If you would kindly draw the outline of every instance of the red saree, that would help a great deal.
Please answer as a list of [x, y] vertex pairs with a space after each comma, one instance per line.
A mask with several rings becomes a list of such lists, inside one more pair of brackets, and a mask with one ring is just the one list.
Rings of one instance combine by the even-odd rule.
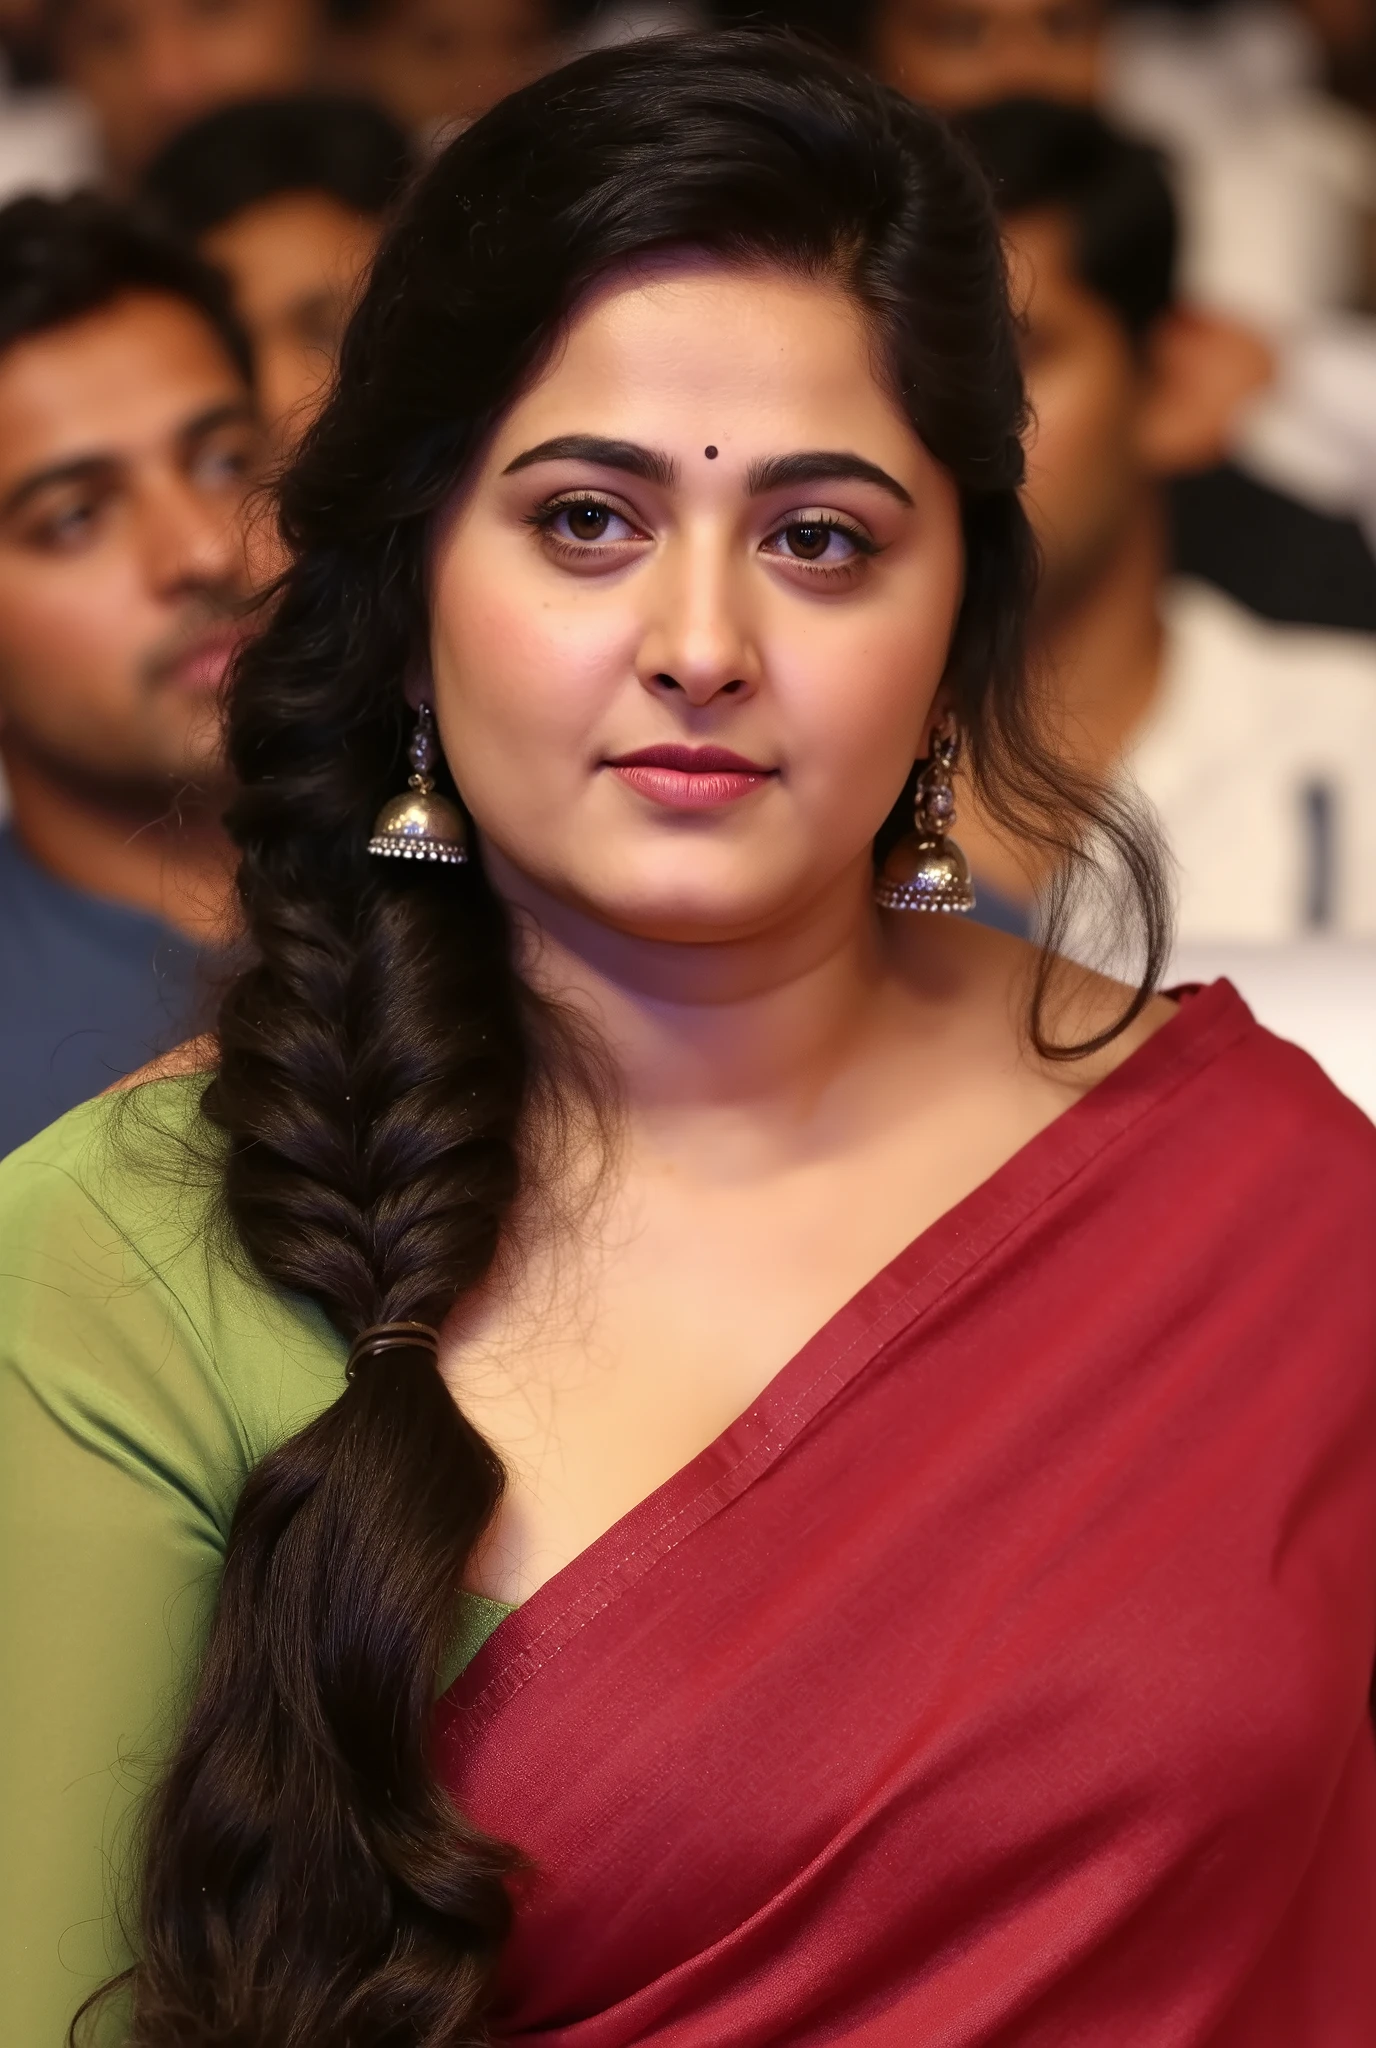
[[1226, 983], [1187, 998], [1177, 1019], [864, 1287], [723, 1436], [505, 1621], [437, 1710], [441, 1768], [465, 1811], [531, 1856], [503, 1976], [495, 2032], [555, 2048], [733, 2048], [840, 2043], [886, 2048], [1365, 2048], [1376, 2042], [1376, 1755], [1366, 1703], [1376, 1649], [1376, 1133], [1300, 1053], [1263, 1033]]

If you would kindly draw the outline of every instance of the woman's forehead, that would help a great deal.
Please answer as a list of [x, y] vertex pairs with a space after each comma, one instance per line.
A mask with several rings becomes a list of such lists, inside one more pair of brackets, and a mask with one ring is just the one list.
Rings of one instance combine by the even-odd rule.
[[917, 441], [877, 364], [872, 332], [861, 309], [836, 281], [773, 268], [740, 266], [686, 254], [676, 262], [625, 270], [602, 282], [575, 309], [550, 358], [504, 416], [492, 450], [500, 469], [527, 445], [574, 432], [674, 444], [680, 450], [714, 445], [725, 455], [758, 445], [829, 445], [858, 436]]

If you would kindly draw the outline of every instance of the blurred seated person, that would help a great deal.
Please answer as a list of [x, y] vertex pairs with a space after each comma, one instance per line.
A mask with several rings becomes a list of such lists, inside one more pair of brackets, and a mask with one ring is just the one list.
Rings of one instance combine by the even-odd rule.
[[281, 451], [286, 451], [313, 416], [331, 372], [354, 299], [377, 244], [384, 215], [412, 169], [405, 135], [389, 117], [365, 100], [303, 95], [238, 104], [218, 110], [175, 137], [152, 163], [143, 188], [151, 204], [228, 276], [255, 351], [259, 404]]
[[871, 0], [867, 31], [870, 58], [881, 75], [914, 98], [953, 111], [1020, 95], [1099, 105], [1170, 150], [1184, 184], [1186, 209], [1181, 286], [1190, 297], [1271, 332], [1360, 300], [1365, 255], [1360, 246], [1376, 192], [1376, 128], [1321, 87], [1322, 44], [1317, 25], [1331, 16], [1376, 26], [1376, 0], [1312, 0], [1307, 8], [1277, 6], [1270, 0], [1188, 0], [1188, 4], [1110, 7], [1107, 0]]
[[24, 85], [49, 82], [51, 66], [46, 30], [44, 0], [0, 0], [0, 56], [8, 82]]
[[410, 133], [422, 138], [437, 138], [447, 127], [472, 118], [558, 60], [554, 37], [561, 24], [553, 0], [335, 0], [336, 62], [344, 79], [375, 96]]
[[1184, 168], [1191, 197], [1191, 237], [1185, 253], [1185, 287], [1272, 329], [1308, 319], [1313, 313], [1373, 306], [1371, 223], [1376, 202], [1376, 135], [1371, 98], [1376, 32], [1376, 0], [1305, 0], [1283, 7], [1270, 0], [1193, 0], [1193, 4], [1128, 7], [1115, 12], [1107, 39], [1105, 89], [1118, 115], [1167, 146]]
[[[1313, 930], [1376, 939], [1376, 644], [1359, 636], [1275, 626], [1247, 613], [1213, 588], [1169, 576], [1163, 478], [1186, 466], [1215, 431], [1219, 388], [1210, 366], [1214, 330], [1174, 303], [1176, 215], [1157, 153], [1118, 135], [1094, 112], [1047, 102], [1015, 101], [973, 112], [960, 124], [993, 179], [1025, 321], [1026, 372], [1035, 416], [1025, 497], [1044, 558], [1033, 648], [1055, 730], [1068, 755], [1102, 775], [1119, 766], [1155, 806], [1178, 864], [1181, 940], [1275, 941]], [[1045, 879], [1033, 857], [974, 826], [961, 839], [995, 896], [1021, 903], [1029, 917]]]
[[0, 0], [0, 204], [25, 191], [65, 192], [74, 190], [100, 176], [100, 153], [92, 116], [78, 97], [52, 81], [46, 17], [48, 0]]
[[1333, 513], [1351, 513], [1376, 536], [1376, 260], [1376, 0], [1305, 0], [1285, 8], [1270, 0], [1210, 0], [1207, 5], [1130, 7], [1115, 14], [1108, 45], [1107, 91], [1121, 119], [1168, 146], [1181, 175], [1190, 217], [1183, 274], [1186, 292], [1249, 322], [1275, 343], [1281, 372], [1263, 399], [1240, 417], [1235, 455], [1248, 471]]
[[[1371, 402], [1376, 383], [1376, 330], [1338, 318], [1339, 281], [1353, 272], [1352, 250], [1368, 232], [1370, 208], [1354, 210], [1355, 187], [1376, 185], [1376, 140], [1357, 154], [1368, 169], [1353, 171], [1351, 126], [1359, 117], [1333, 106], [1345, 139], [1330, 149], [1316, 132], [1315, 95], [1257, 114], [1242, 65], [1223, 66], [1229, 104], [1177, 65], [1166, 79], [1149, 59], [1152, 27], [1175, 17], [1159, 8], [1110, 11], [1104, 0], [870, 0], [852, 34], [882, 76], [910, 96], [952, 113], [1017, 95], [1119, 107], [1130, 126], [1170, 148], [1184, 207], [1179, 289], [1216, 320], [1213, 375], [1232, 382], [1232, 404], [1219, 418], [1218, 442], [1172, 490], [1174, 545], [1182, 570], [1206, 576], [1269, 618], [1376, 630], [1376, 438]], [[1244, 10], [1231, 7], [1192, 9], [1201, 22]], [[1351, 0], [1358, 9], [1376, 8], [1376, 0]]]
[[259, 444], [248, 348], [217, 272], [109, 202], [23, 198], [0, 210], [0, 753], [12, 811], [0, 838], [0, 1154], [188, 1033], [194, 1022], [198, 958], [226, 937], [230, 898], [231, 853], [218, 819], [226, 797], [217, 693], [245, 629], [244, 498]]
[[1033, 96], [1090, 104], [1099, 99], [1104, 69], [1106, 0], [871, 0], [867, 29], [868, 54], [879, 75], [912, 98], [951, 112], [1015, 96]]
[[298, 91], [317, 83], [325, 56], [324, 0], [52, 0], [53, 46], [60, 75], [95, 111], [111, 173], [119, 184], [129, 186], [154, 153], [181, 128], [217, 106], [243, 98]]

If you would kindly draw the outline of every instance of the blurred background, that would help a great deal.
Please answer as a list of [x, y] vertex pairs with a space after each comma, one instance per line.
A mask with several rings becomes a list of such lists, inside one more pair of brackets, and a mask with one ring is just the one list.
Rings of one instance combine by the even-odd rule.
[[[243, 599], [272, 575], [277, 545], [254, 496], [313, 416], [386, 216], [414, 169], [461, 125], [528, 77], [598, 43], [719, 24], [792, 26], [956, 120], [987, 170], [1006, 232], [1036, 419], [1026, 497], [1045, 558], [1034, 648], [1048, 713], [1068, 754], [1138, 790], [1159, 816], [1175, 859], [1181, 934], [1170, 981], [1232, 976], [1264, 1022], [1305, 1044], [1368, 1111], [1376, 1114], [1376, 0], [776, 0], [143, 0], [0, 0], [0, 1151], [185, 1034], [230, 931], [228, 854], [217, 822], [226, 792], [209, 705], [243, 631]], [[959, 824], [988, 921], [1035, 933], [1049, 882], [1029, 849], [1004, 843], [967, 800]], [[1078, 910], [1073, 944], [1100, 958], [1115, 944], [1112, 891]]]

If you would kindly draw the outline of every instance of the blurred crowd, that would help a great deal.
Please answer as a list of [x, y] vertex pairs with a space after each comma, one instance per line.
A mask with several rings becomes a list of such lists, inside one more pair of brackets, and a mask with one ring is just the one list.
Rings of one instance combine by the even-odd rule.
[[[1376, 0], [864, 0], [765, 5], [595, 0], [0, 0], [0, 922], [0, 1152], [186, 1034], [234, 932], [217, 691], [278, 556], [261, 489], [312, 417], [390, 206], [442, 138], [537, 71], [601, 41], [722, 22], [788, 24], [833, 42], [902, 91], [951, 115], [986, 168], [1004, 221], [1035, 415], [1026, 498], [1044, 555], [1033, 655], [1046, 715], [1071, 758], [1140, 791], [1157, 811], [1177, 865], [1181, 976], [1231, 969], [1266, 1021], [1292, 1026], [1371, 1109], [1376, 1095]], [[1033, 848], [1004, 842], [967, 799], [959, 825], [988, 920], [1034, 934], [1049, 881]]]

